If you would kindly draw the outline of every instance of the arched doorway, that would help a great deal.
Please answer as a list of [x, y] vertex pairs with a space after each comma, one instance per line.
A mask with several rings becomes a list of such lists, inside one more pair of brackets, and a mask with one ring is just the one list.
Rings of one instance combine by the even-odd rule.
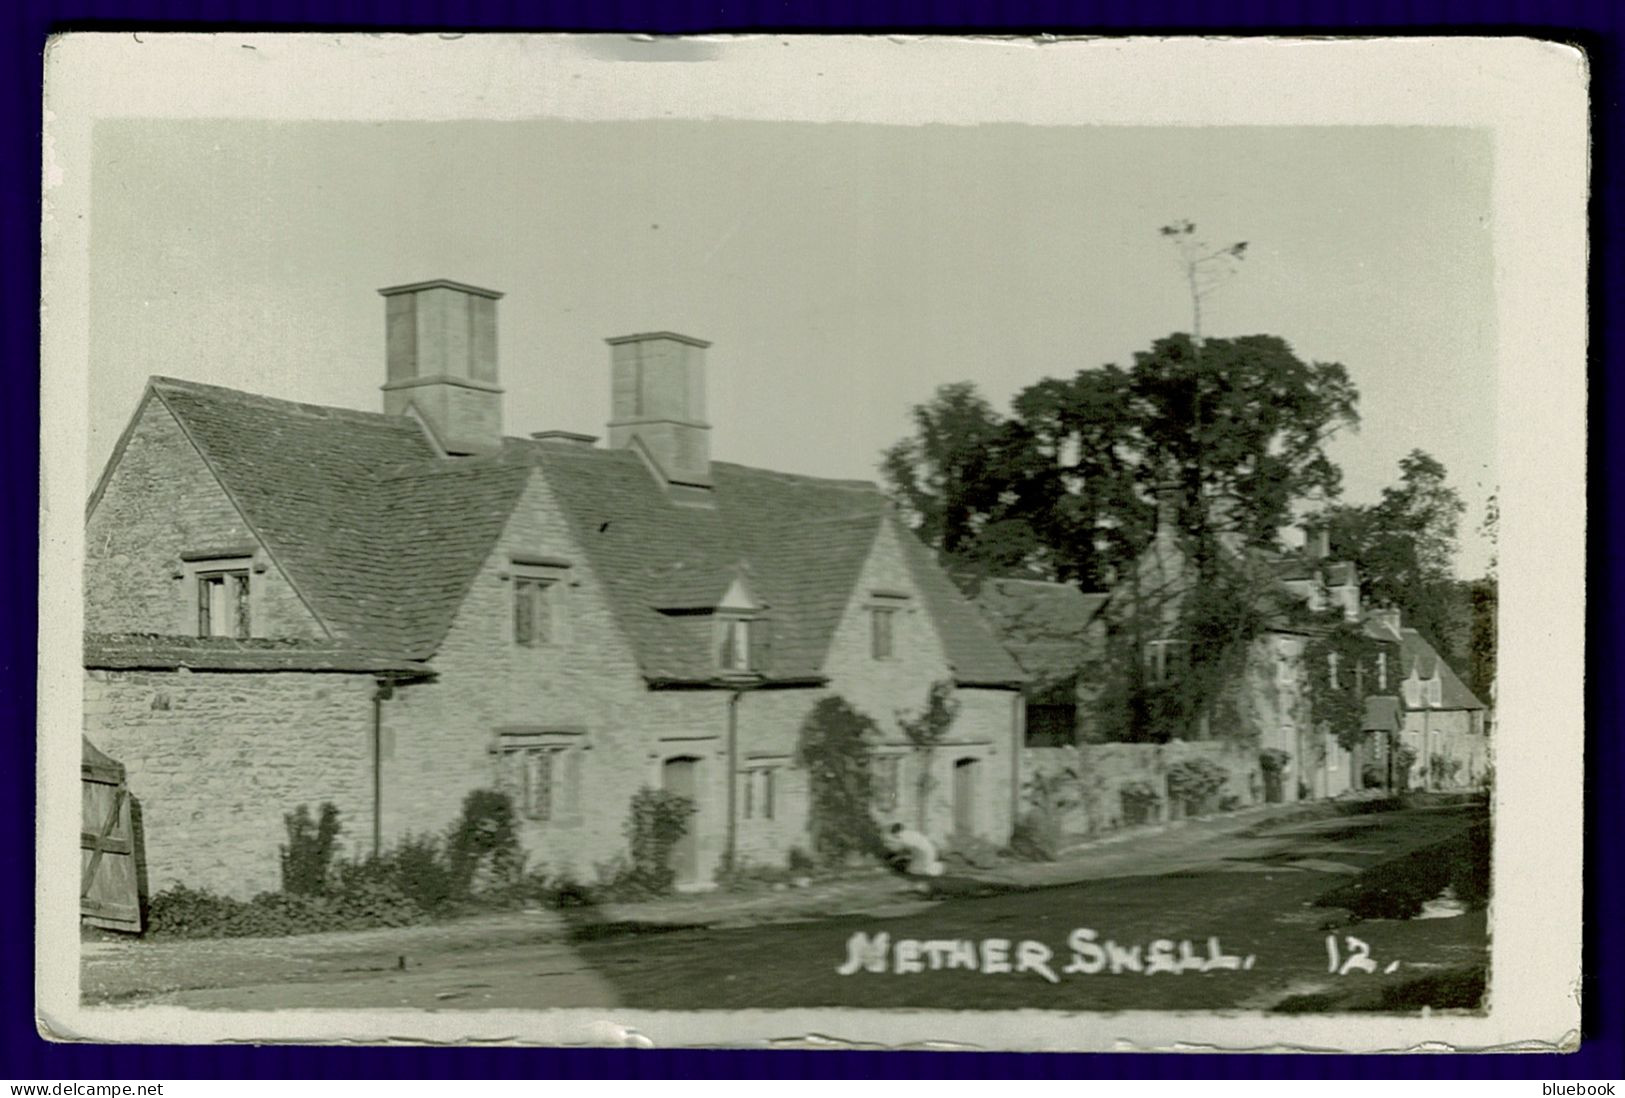
[[[698, 829], [699, 812], [695, 811], [688, 819], [688, 824], [683, 835], [673, 846], [670, 865], [676, 876], [678, 886], [697, 883], [700, 877], [699, 864]], [[693, 755], [666, 759], [662, 768], [662, 787], [667, 792], [685, 797], [698, 806], [699, 769], [701, 760]]]

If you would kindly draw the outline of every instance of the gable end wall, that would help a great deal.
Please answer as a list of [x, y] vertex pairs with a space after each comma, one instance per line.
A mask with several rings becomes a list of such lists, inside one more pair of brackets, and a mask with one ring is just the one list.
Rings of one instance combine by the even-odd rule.
[[270, 560], [241, 515], [161, 398], [146, 398], [87, 521], [84, 574], [86, 632], [195, 635], [196, 624], [193, 596], [186, 588], [180, 556], [183, 552], [255, 544], [266, 569], [251, 576], [253, 633], [263, 637], [323, 637], [327, 633], [274, 562]]

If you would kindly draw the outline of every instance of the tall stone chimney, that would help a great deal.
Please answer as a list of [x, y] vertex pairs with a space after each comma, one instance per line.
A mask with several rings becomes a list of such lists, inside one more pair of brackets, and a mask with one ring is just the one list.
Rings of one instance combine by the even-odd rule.
[[498, 382], [496, 303], [502, 293], [445, 280], [434, 280], [380, 289], [386, 303], [387, 382], [382, 386], [386, 414], [401, 415], [415, 409], [446, 453], [459, 456], [487, 452], [500, 447], [502, 435], [502, 389]]
[[628, 448], [636, 440], [668, 484], [707, 490], [712, 486], [709, 451], [709, 424], [705, 422], [705, 349], [711, 345], [706, 341], [670, 332], [655, 332], [607, 339], [611, 352], [612, 388], [612, 417], [608, 425], [608, 443], [611, 448]]

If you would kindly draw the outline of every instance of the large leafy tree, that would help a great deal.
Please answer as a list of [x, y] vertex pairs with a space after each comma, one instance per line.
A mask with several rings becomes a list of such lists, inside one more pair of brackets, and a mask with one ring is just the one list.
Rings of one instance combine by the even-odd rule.
[[1334, 499], [1340, 490], [1340, 471], [1325, 452], [1325, 444], [1338, 430], [1358, 426], [1356, 389], [1342, 364], [1301, 361], [1284, 339], [1270, 335], [1201, 340], [1180, 333], [1157, 341], [1149, 351], [1137, 354], [1130, 377], [1131, 414], [1145, 471], [1174, 477], [1182, 487], [1185, 532], [1198, 540], [1231, 533], [1247, 544], [1271, 544], [1277, 529], [1289, 521], [1295, 501]]
[[1268, 544], [1299, 501], [1332, 498], [1339, 489], [1339, 471], [1325, 453], [1325, 442], [1340, 428], [1357, 424], [1356, 391], [1339, 364], [1303, 362], [1284, 341], [1271, 335], [1201, 341], [1179, 333], [1158, 341], [1126, 370], [1113, 366], [1081, 371], [1069, 379], [1044, 378], [1016, 395], [1009, 416], [999, 414], [968, 382], [940, 387], [932, 400], [913, 409], [914, 432], [884, 453], [881, 473], [922, 537], [955, 568], [985, 575], [1025, 571], [1099, 588], [1132, 559], [1150, 533], [1157, 493], [1172, 477], [1181, 489], [1184, 532], [1201, 545], [1230, 533], [1251, 544]]
[[1468, 648], [1469, 608], [1466, 593], [1453, 574], [1460, 519], [1466, 509], [1457, 491], [1449, 485], [1444, 465], [1419, 448], [1400, 460], [1398, 481], [1384, 489], [1377, 503], [1366, 506], [1339, 506], [1328, 513], [1333, 552], [1357, 562], [1367, 603], [1399, 607], [1406, 622], [1424, 635], [1458, 668]]

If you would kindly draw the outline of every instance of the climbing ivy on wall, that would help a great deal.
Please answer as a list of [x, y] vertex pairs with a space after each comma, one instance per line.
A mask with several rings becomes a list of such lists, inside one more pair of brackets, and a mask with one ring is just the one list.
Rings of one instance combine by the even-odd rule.
[[822, 699], [807, 716], [800, 732], [797, 762], [808, 771], [810, 786], [809, 826], [814, 853], [824, 864], [839, 864], [853, 855], [878, 854], [884, 849], [872, 810], [873, 786], [869, 758], [869, 743], [880, 736], [877, 722], [838, 696]]
[[1379, 654], [1387, 650], [1391, 687], [1397, 674], [1398, 662], [1394, 645], [1367, 636], [1359, 625], [1336, 617], [1334, 621], [1323, 615], [1317, 629], [1304, 648], [1305, 688], [1314, 727], [1332, 730], [1344, 750], [1352, 750], [1364, 739], [1363, 724], [1365, 696], [1379, 693]]

